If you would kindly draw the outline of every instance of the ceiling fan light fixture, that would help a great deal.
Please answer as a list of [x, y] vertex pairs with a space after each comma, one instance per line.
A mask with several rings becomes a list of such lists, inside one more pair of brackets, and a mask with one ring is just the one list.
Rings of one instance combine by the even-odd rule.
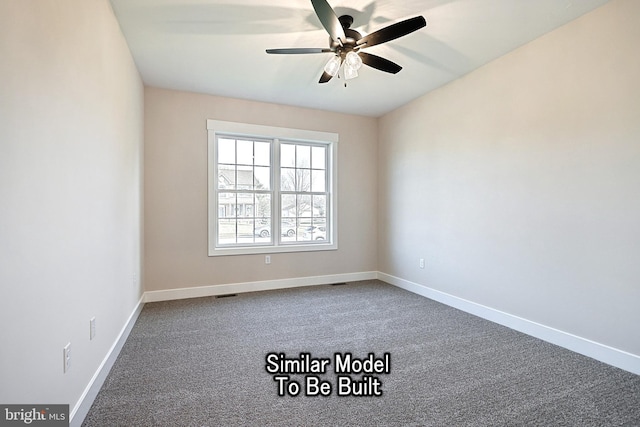
[[334, 76], [337, 74], [340, 67], [341, 63], [340, 57], [336, 55], [331, 58], [326, 64], [324, 68], [324, 71], [328, 74], [332, 76]]
[[354, 67], [348, 64], [345, 64], [344, 69], [344, 76], [345, 80], [349, 80], [358, 77], [358, 73], [357, 68]]
[[346, 65], [357, 70], [361, 68], [363, 63], [362, 60], [358, 54], [354, 51], [351, 51], [346, 54], [345, 61]]

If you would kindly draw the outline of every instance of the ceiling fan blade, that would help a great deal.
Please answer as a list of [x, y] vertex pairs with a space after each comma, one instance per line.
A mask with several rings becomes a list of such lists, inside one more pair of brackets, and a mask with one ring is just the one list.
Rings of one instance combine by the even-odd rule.
[[334, 50], [326, 48], [284, 48], [282, 49], [267, 49], [265, 53], [272, 54], [309, 54], [324, 53], [333, 52]]
[[367, 45], [363, 47], [369, 47], [390, 41], [411, 33], [426, 26], [426, 19], [422, 16], [418, 16], [391, 25], [381, 29], [363, 37], [356, 42], [357, 46]]
[[319, 81], [319, 83], [326, 83], [332, 79], [334, 77], [326, 72], [323, 72], [323, 73]]
[[381, 57], [363, 52], [358, 52], [358, 54], [362, 60], [364, 64], [376, 69], [393, 74], [398, 73], [402, 68], [401, 66], [391, 61]]
[[313, 6], [317, 16], [326, 30], [334, 41], [340, 40], [345, 41], [346, 37], [344, 30], [336, 14], [329, 4], [326, 0], [311, 0]]

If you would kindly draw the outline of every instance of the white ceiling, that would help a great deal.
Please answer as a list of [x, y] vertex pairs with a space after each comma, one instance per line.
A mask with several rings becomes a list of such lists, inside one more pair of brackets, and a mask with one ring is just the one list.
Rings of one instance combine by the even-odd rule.
[[380, 116], [566, 23], [603, 4], [609, 0], [328, 0], [338, 15], [349, 14], [355, 18], [352, 27], [365, 35], [397, 21], [420, 15], [426, 17], [427, 27], [404, 37], [365, 50], [398, 63], [404, 69], [394, 76], [365, 66], [360, 71], [360, 76], [344, 85], [344, 80], [335, 78], [326, 84], [317, 84], [324, 65], [332, 54], [290, 55], [267, 55], [266, 48], [310, 47], [328, 48], [329, 38], [315, 14], [310, 0], [134, 0], [110, 0], [145, 84], [152, 86], [363, 115]]

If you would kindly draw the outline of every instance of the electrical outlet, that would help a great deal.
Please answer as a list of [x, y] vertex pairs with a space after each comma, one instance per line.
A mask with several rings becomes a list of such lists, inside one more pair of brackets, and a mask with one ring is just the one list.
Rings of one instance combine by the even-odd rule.
[[63, 349], [63, 372], [66, 373], [70, 368], [71, 356], [71, 352], [70, 348], [71, 344], [70, 341]]
[[94, 317], [93, 316], [90, 320], [90, 340], [92, 340], [95, 338], [96, 334], [96, 318]]
[[265, 258], [265, 264], [271, 264], [271, 257], [270, 255], [266, 255]]
[[422, 269], [426, 268], [425, 267], [425, 262], [424, 258], [420, 258], [419, 261], [419, 267]]

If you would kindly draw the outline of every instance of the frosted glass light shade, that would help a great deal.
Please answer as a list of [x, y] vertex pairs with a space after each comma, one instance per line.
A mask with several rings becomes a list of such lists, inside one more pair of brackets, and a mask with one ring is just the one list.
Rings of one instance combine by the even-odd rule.
[[341, 63], [340, 58], [337, 56], [333, 56], [327, 63], [324, 68], [324, 71], [328, 74], [332, 76], [336, 75], [340, 67]]
[[348, 64], [345, 64], [344, 69], [344, 76], [346, 80], [349, 80], [358, 77], [358, 73], [356, 68], [353, 67]]
[[362, 61], [360, 57], [356, 52], [352, 51], [351, 51], [346, 54], [345, 61], [346, 64], [356, 70], [360, 69], [362, 65]]

